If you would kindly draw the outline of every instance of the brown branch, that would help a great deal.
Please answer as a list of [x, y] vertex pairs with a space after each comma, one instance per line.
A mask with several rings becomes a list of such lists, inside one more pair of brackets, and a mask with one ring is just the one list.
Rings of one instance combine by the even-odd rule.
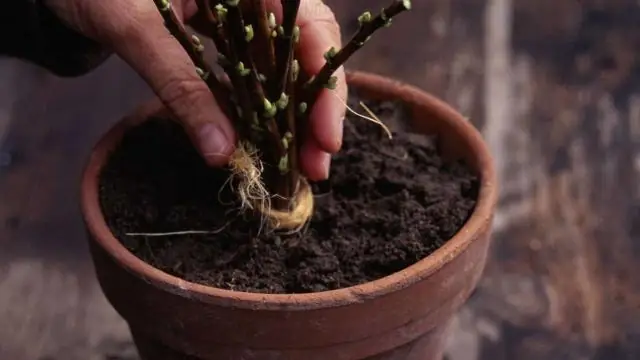
[[226, 24], [230, 47], [230, 52], [236, 54], [239, 61], [235, 63], [236, 69], [242, 76], [246, 77], [246, 82], [251, 96], [251, 100], [259, 114], [265, 121], [265, 124], [271, 140], [271, 145], [276, 148], [274, 159], [276, 162], [285, 152], [281, 142], [281, 135], [274, 118], [275, 113], [277, 110], [274, 105], [266, 97], [263, 89], [248, 45], [255, 35], [255, 32], [249, 37], [244, 24], [241, 11], [237, 4], [234, 6], [229, 5]]
[[154, 0], [155, 4], [164, 20], [166, 27], [187, 53], [196, 67], [199, 74], [217, 99], [223, 100], [223, 104], [228, 108], [230, 103], [228, 88], [218, 79], [205, 59], [202, 45], [196, 37], [191, 37], [188, 33], [182, 22], [178, 18], [169, 0]]
[[[288, 174], [287, 179], [290, 196], [293, 196], [298, 186], [299, 177], [298, 154], [300, 141], [297, 137], [296, 118], [296, 95], [295, 91], [297, 78], [299, 70], [298, 66], [293, 66], [292, 71], [289, 71], [288, 82], [287, 80], [285, 91], [289, 96], [288, 103], [284, 112], [284, 116], [286, 120], [288, 131], [290, 138], [288, 141]], [[297, 62], [294, 63], [293, 55], [291, 54], [291, 64], [297, 64]]]
[[246, 28], [243, 19], [240, 8], [237, 6], [228, 6], [227, 24], [228, 34], [231, 51], [235, 52], [240, 62], [234, 65], [238, 66], [237, 70], [243, 75], [247, 77], [247, 81], [251, 90], [255, 107], [258, 109], [262, 107], [264, 103], [265, 95], [255, 65], [250, 49], [249, 44], [255, 38], [255, 32], [252, 27]]
[[294, 89], [291, 68], [293, 60], [293, 50], [295, 43], [299, 37], [299, 29], [295, 26], [300, 0], [281, 0], [283, 11], [283, 26], [277, 26], [274, 15], [270, 15], [269, 23], [269, 39], [275, 39], [275, 73], [269, 79], [268, 89], [271, 97], [278, 100], [275, 104], [280, 111], [276, 115], [277, 125], [283, 134], [282, 141], [285, 151], [280, 157], [277, 171], [271, 175], [272, 184], [277, 184], [277, 191], [280, 196], [274, 199], [273, 206], [279, 209], [288, 209], [297, 189], [299, 175], [297, 169], [298, 169], [296, 129]]
[[293, 57], [294, 48], [295, 44], [299, 38], [299, 28], [295, 25], [300, 5], [300, 0], [281, 0], [283, 11], [283, 24], [276, 29], [277, 36], [275, 41], [276, 61], [276, 75], [275, 83], [273, 87], [273, 97], [279, 97], [285, 90], [287, 85], [287, 81], [290, 77], [289, 72]]
[[281, 99], [276, 103], [272, 103], [268, 98], [261, 83], [249, 45], [256, 35], [253, 28], [245, 25], [242, 12], [236, 1], [235, 3], [227, 2], [228, 8], [226, 25], [230, 48], [230, 52], [236, 54], [240, 60], [236, 65], [236, 69], [246, 80], [247, 87], [251, 95], [251, 100], [262, 118], [265, 127], [268, 138], [263, 144], [261, 157], [266, 164], [275, 165], [265, 169], [265, 183], [270, 193], [275, 195], [271, 203], [272, 207], [277, 210], [288, 210], [292, 202], [294, 188], [288, 183], [288, 173], [282, 174], [279, 170], [282, 164], [288, 164], [288, 154], [285, 134], [281, 133], [275, 118], [278, 112], [278, 108], [283, 108]]
[[265, 0], [245, 0], [240, 3], [245, 24], [251, 24], [254, 29], [255, 35], [252, 41], [251, 51], [253, 57], [256, 62], [256, 70], [267, 79], [271, 79], [275, 74], [275, 69], [276, 59], [272, 40], [270, 35], [271, 31], [268, 18], [268, 13]]
[[[241, 138], [249, 139], [257, 142], [260, 136], [259, 131], [253, 125], [255, 114], [244, 80], [237, 72], [233, 66], [232, 62], [238, 61], [234, 53], [230, 51], [229, 43], [225, 40], [224, 26], [226, 9], [220, 7], [220, 1], [204, 0], [196, 0], [199, 11], [203, 12], [210, 26], [210, 30], [207, 35], [213, 40], [219, 55], [219, 63], [229, 77], [233, 88], [232, 96], [235, 95], [235, 103], [238, 105], [231, 110], [235, 111], [235, 117], [230, 117], [237, 131], [241, 134]], [[212, 7], [212, 1], [216, 6], [216, 12]]]
[[377, 30], [390, 25], [393, 17], [411, 8], [411, 0], [395, 0], [392, 4], [382, 10], [380, 14], [373, 19], [371, 13], [366, 12], [358, 18], [360, 25], [358, 32], [353, 37], [338, 53], [334, 48], [330, 49], [325, 55], [327, 61], [324, 66], [317, 75], [311, 78], [305, 85], [307, 96], [305, 97], [309, 102], [311, 106], [322, 88], [326, 87], [331, 89], [335, 88], [335, 78], [332, 77], [333, 73], [341, 66], [357, 51], [364, 46], [364, 45]]
[[294, 47], [300, 36], [299, 29], [295, 24], [301, 0], [281, 0], [283, 11], [283, 22], [281, 26], [274, 26], [276, 71], [269, 84], [272, 98], [279, 98], [277, 105], [280, 110], [277, 115], [277, 123], [284, 134], [282, 141], [286, 150], [286, 155], [282, 156], [279, 165], [279, 172], [280, 192], [283, 198], [276, 206], [284, 209], [288, 208], [297, 191], [299, 174], [298, 169], [298, 142], [296, 138], [295, 97], [293, 74], [291, 70], [293, 61]]
[[210, 23], [211, 27], [210, 31], [207, 34], [213, 41], [216, 47], [217, 51], [225, 57], [229, 55], [229, 46], [226, 40], [222, 23], [217, 17], [214, 13], [213, 8], [211, 5], [211, 0], [196, 0], [197, 8], [204, 13], [206, 20]]

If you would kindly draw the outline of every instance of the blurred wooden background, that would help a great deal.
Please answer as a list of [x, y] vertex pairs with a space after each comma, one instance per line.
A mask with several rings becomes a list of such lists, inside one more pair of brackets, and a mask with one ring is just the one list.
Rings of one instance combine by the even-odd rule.
[[[414, 0], [415, 9], [382, 33], [349, 63], [349, 67], [386, 74], [419, 86], [445, 99], [470, 118], [492, 145], [503, 187], [491, 260], [479, 288], [456, 319], [448, 354], [448, 360], [574, 360], [583, 359], [615, 360], [640, 359], [640, 279], [632, 275], [640, 272], [640, 84], [638, 51], [640, 43], [640, 6], [637, 0]], [[95, 281], [79, 218], [77, 190], [79, 173], [91, 145], [102, 132], [151, 93], [137, 76], [115, 57], [92, 74], [78, 79], [58, 79], [39, 69], [10, 59], [0, 59], [0, 312], [0, 358], [10, 360], [136, 360], [126, 327], [104, 300]], [[387, 0], [330, 0], [347, 35], [355, 29], [354, 19], [363, 9], [383, 7]]]

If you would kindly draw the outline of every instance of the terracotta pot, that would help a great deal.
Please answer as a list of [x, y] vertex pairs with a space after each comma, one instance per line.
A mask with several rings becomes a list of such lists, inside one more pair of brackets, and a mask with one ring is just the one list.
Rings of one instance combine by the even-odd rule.
[[415, 129], [419, 132], [440, 134], [442, 152], [449, 157], [463, 157], [482, 176], [477, 206], [469, 220], [458, 234], [431, 255], [407, 269], [375, 281], [344, 289], [310, 294], [270, 295], [229, 291], [191, 283], [158, 270], [134, 256], [110, 233], [100, 208], [98, 197], [98, 176], [111, 150], [115, 147], [127, 128], [157, 114], [167, 112], [157, 100], [144, 106], [107, 133], [93, 150], [82, 180], [82, 210], [88, 231], [93, 259], [100, 284], [108, 300], [128, 323], [141, 356], [146, 360], [169, 360], [186, 359], [219, 360], [277, 359], [298, 360], [351, 360], [355, 359], [386, 360], [432, 360], [441, 359], [448, 326], [455, 313], [466, 300], [478, 282], [485, 264], [493, 215], [497, 196], [495, 172], [489, 152], [479, 133], [466, 119], [442, 102], [416, 88], [371, 74], [349, 73], [348, 82], [369, 98], [404, 100], [412, 109]]

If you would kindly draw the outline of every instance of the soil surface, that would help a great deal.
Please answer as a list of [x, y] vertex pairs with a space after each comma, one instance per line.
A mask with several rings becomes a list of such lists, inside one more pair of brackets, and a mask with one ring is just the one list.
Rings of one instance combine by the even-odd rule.
[[[100, 197], [103, 210], [110, 228], [129, 250], [145, 261], [162, 270], [190, 281], [232, 290], [267, 293], [299, 293], [325, 291], [356, 285], [386, 276], [409, 266], [426, 257], [453, 236], [465, 222], [475, 206], [479, 183], [479, 178], [461, 163], [445, 163], [437, 153], [435, 138], [406, 133], [400, 125], [407, 117], [402, 106], [396, 103], [364, 101], [381, 120], [393, 129], [393, 139], [389, 139], [380, 126], [352, 115], [346, 117], [343, 150], [333, 158], [330, 181], [314, 184], [316, 210], [306, 231], [292, 235], [258, 233], [260, 223], [252, 216], [240, 214], [229, 187], [224, 185], [229, 175], [226, 171], [207, 167], [193, 148], [181, 128], [169, 120], [153, 119], [131, 131], [116, 150], [104, 170], [100, 183]], [[211, 233], [156, 236], [132, 236], [131, 233], [162, 233], [180, 231], [207, 231]], [[350, 107], [359, 110], [357, 94], [351, 94]]]

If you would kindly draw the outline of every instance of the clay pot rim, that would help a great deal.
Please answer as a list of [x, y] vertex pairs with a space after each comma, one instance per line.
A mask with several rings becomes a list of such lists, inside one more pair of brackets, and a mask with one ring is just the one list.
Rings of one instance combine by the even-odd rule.
[[398, 99], [410, 99], [414, 103], [428, 104], [432, 111], [453, 125], [474, 151], [481, 177], [478, 201], [472, 215], [459, 232], [431, 255], [403, 270], [377, 280], [346, 288], [314, 293], [290, 294], [264, 294], [225, 290], [187, 281], [159, 270], [140, 259], [126, 249], [115, 237], [108, 227], [99, 204], [98, 191], [98, 175], [111, 150], [130, 126], [140, 121], [141, 117], [161, 110], [163, 106], [157, 99], [140, 107], [135, 113], [116, 124], [95, 145], [82, 175], [81, 190], [81, 209], [86, 226], [94, 241], [100, 246], [121, 266], [132, 274], [157, 287], [180, 296], [191, 298], [221, 306], [259, 310], [309, 310], [349, 305], [390, 293], [409, 286], [429, 276], [462, 253], [483, 229], [489, 225], [497, 200], [497, 178], [493, 162], [488, 148], [480, 134], [470, 122], [444, 102], [413, 86], [379, 75], [357, 71], [350, 71], [347, 76], [351, 87], [380, 89]]

